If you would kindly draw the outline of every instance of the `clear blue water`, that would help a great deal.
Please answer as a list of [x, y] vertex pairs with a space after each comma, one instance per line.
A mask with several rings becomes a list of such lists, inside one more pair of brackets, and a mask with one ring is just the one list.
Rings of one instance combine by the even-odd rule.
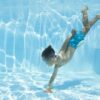
[[82, 24], [82, 19], [81, 10], [84, 5], [87, 5], [89, 8], [89, 19], [91, 20], [96, 14], [100, 14], [100, 0], [0, 0], [0, 100], [100, 100], [100, 31], [100, 21], [97, 22], [91, 29], [85, 39], [83, 43], [76, 51], [73, 58], [70, 62], [59, 69], [58, 75], [54, 83], [54, 93], [50, 94], [47, 94], [43, 92], [44, 87], [46, 86], [53, 71], [53, 67], [49, 67], [43, 62], [41, 58], [41, 54], [42, 50], [50, 44], [54, 47], [57, 53], [67, 36], [70, 32], [73, 27], [79, 30], [83, 27]]

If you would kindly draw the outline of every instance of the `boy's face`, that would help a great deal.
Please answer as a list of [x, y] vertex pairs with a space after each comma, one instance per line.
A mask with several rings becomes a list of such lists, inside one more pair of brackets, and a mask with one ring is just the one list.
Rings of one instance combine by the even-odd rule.
[[45, 60], [46, 64], [50, 66], [51, 66], [56, 63], [56, 56], [53, 56], [55, 57], [51, 57], [49, 60]]

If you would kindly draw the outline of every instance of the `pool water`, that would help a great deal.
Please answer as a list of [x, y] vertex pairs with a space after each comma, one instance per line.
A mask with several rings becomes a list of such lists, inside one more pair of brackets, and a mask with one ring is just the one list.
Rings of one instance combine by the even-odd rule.
[[0, 100], [100, 100], [100, 47], [99, 43], [100, 39], [100, 20], [91, 28], [81, 46], [77, 48], [72, 60], [62, 67], [59, 70], [57, 77], [54, 82], [53, 91], [55, 92], [48, 94], [43, 91], [47, 85], [51, 75], [53, 71], [53, 66], [51, 67], [47, 66], [43, 61], [41, 57], [41, 54], [44, 48], [51, 44], [57, 53], [58, 53], [64, 41], [70, 32], [73, 27], [77, 30], [81, 30], [83, 26], [82, 23], [82, 15], [81, 11], [85, 4], [89, 7], [88, 15], [90, 20], [94, 18], [96, 14], [100, 14], [100, 1], [98, 0], [59, 0], [1, 0], [0, 3]]

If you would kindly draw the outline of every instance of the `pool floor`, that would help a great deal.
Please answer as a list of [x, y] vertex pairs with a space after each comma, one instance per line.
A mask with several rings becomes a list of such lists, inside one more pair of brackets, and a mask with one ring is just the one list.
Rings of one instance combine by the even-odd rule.
[[45, 88], [49, 80], [51, 73], [48, 74], [42, 73], [37, 70], [36, 72], [36, 70], [32, 72], [22, 72], [24, 73], [19, 72], [15, 72], [4, 74], [0, 74], [0, 100], [100, 100], [100, 78], [98, 75], [91, 73], [77, 73], [74, 75], [71, 74], [71, 72], [66, 75], [60, 74], [59, 73], [54, 83], [54, 86], [53, 93], [50, 93], [48, 94], [43, 91]]

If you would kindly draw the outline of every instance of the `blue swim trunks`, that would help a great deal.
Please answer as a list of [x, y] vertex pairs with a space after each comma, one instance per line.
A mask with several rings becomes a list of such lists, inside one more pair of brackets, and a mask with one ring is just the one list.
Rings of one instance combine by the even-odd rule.
[[71, 39], [68, 44], [70, 46], [76, 49], [80, 41], [84, 40], [85, 35], [84, 32], [80, 31], [77, 31], [76, 33]]

